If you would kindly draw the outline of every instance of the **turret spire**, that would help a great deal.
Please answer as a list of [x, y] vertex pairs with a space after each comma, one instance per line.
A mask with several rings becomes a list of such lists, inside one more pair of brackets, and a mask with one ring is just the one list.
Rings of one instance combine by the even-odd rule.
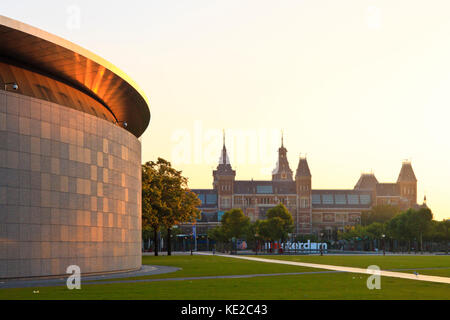
[[225, 142], [225, 129], [223, 129], [223, 142], [222, 157], [221, 156], [222, 160], [221, 163], [223, 164], [227, 164], [227, 154]]
[[283, 130], [280, 132], [282, 133], [281, 138], [281, 146], [278, 150], [278, 160], [275, 168], [272, 173], [272, 180], [277, 181], [293, 181], [293, 176], [292, 178], [293, 173], [289, 166], [289, 164], [287, 158], [287, 150], [284, 146], [284, 137]]
[[226, 166], [226, 167], [230, 166], [227, 169], [231, 170], [230, 162], [227, 151], [225, 141], [225, 131], [223, 128], [223, 146], [222, 151], [220, 155], [219, 163], [219, 167], [218, 168], [221, 166]]
[[223, 148], [225, 148], [225, 129], [223, 129]]
[[[219, 189], [219, 182], [222, 181], [221, 188], [225, 188], [229, 191], [232, 190], [232, 183], [236, 174], [236, 171], [232, 169], [229, 158], [227, 152], [225, 141], [225, 129], [223, 129], [223, 146], [218, 165], [216, 170], [213, 171], [213, 175], [214, 179], [213, 185], [215, 189]], [[225, 189], [221, 189], [222, 191]]]

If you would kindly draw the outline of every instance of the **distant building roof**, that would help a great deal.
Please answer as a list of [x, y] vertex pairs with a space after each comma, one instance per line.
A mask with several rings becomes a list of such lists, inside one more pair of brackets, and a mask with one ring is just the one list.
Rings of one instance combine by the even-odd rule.
[[290, 168], [289, 161], [288, 163], [287, 156], [287, 149], [284, 147], [283, 138], [282, 136], [281, 146], [278, 150], [278, 158], [275, 169], [272, 172], [272, 180], [275, 181], [293, 181], [293, 177], [292, 176], [293, 172]]
[[296, 172], [296, 177], [311, 177], [311, 175], [307, 160], [306, 158], [300, 158]]
[[373, 173], [363, 173], [355, 186], [354, 189], [359, 190], [375, 190], [376, 186], [378, 183], [378, 181]]
[[213, 171], [213, 176], [215, 177], [218, 175], [230, 175], [235, 176], [235, 170], [232, 169], [229, 158], [227, 152], [225, 142], [225, 133], [224, 131], [223, 142], [223, 146], [219, 161], [219, 163], [216, 170]]
[[407, 161], [403, 162], [402, 166], [397, 182], [413, 182], [417, 181], [417, 180], [412, 167], [411, 162]]

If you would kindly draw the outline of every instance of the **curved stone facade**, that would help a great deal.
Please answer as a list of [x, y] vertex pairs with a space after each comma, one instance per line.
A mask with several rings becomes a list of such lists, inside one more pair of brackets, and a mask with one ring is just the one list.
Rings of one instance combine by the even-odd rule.
[[83, 273], [93, 273], [135, 269], [141, 267], [141, 144], [135, 136], [121, 127], [98, 117], [61, 105], [7, 91], [0, 91], [0, 278], [66, 275], [66, 268], [70, 265], [78, 265]]

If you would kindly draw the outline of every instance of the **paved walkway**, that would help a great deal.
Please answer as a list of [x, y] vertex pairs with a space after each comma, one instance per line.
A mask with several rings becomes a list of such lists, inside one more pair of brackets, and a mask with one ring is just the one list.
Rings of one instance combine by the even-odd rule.
[[[160, 266], [142, 265], [142, 269], [134, 271], [115, 273], [101, 275], [81, 276], [81, 280], [82, 284], [99, 283], [111, 283], [107, 281], [100, 281], [98, 280], [118, 279], [154, 275], [174, 272], [180, 270], [180, 268], [165, 266]], [[43, 287], [54, 286], [65, 286], [69, 274], [65, 277], [42, 279], [35, 279], [31, 278], [25, 279], [0, 280], [0, 289], [11, 288]]]
[[[235, 255], [229, 255], [215, 254], [218, 256], [239, 259], [262, 262], [280, 264], [299, 266], [306, 267], [337, 271], [354, 273], [373, 274], [366, 269], [362, 268], [349, 267], [330, 265], [307, 263], [290, 261], [284, 260], [268, 259]], [[380, 275], [383, 276], [399, 278], [432, 282], [443, 283], [450, 284], [450, 277], [445, 277], [424, 275], [404, 273], [385, 270], [380, 270]], [[207, 253], [201, 253], [197, 252], [196, 254], [203, 255], [212, 255]]]

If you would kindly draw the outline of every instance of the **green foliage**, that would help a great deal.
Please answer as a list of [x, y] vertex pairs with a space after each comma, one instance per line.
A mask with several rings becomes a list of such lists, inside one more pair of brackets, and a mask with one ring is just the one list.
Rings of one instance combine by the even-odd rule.
[[[145, 163], [142, 167], [142, 223], [143, 237], [148, 237], [149, 232], [153, 232], [155, 241], [155, 250], [157, 247], [157, 232], [163, 227], [168, 229], [169, 234], [171, 228], [175, 225], [180, 223], [193, 222], [199, 216], [200, 212], [197, 208], [201, 203], [196, 194], [190, 191], [187, 187], [187, 178], [183, 177], [180, 171], [172, 168], [171, 163], [159, 157], [156, 162], [152, 161]], [[154, 254], [157, 255], [157, 249]], [[169, 242], [170, 244], [170, 237], [168, 237]]]
[[281, 218], [277, 216], [275, 216], [265, 220], [261, 221], [259, 228], [261, 236], [263, 239], [271, 241], [276, 241], [282, 239], [286, 236], [285, 227], [285, 221]]
[[[344, 232], [338, 232], [339, 239], [351, 240], [358, 239], [381, 239], [384, 233], [388, 238], [410, 242], [414, 240], [418, 240], [422, 249], [422, 242], [424, 237], [433, 237], [436, 239], [442, 239], [446, 231], [445, 227], [438, 222], [433, 222], [431, 210], [427, 208], [411, 209], [399, 213], [383, 223], [379, 222], [373, 222], [366, 226], [357, 226], [347, 227]], [[368, 215], [368, 219], [381, 220], [385, 219], [388, 215], [386, 212], [394, 213], [396, 209], [392, 209], [387, 210], [388, 206], [379, 206], [374, 210], [373, 216]], [[384, 212], [383, 215], [379, 212]]]
[[419, 210], [415, 210], [411, 209], [407, 210], [405, 214], [407, 215], [407, 225], [411, 233], [418, 237], [422, 237], [423, 233], [424, 233], [430, 228], [431, 222], [433, 217], [431, 211], [427, 208], [420, 208]]
[[218, 242], [229, 243], [232, 238], [246, 239], [249, 243], [254, 244], [259, 240], [265, 240], [270, 241], [283, 240], [287, 237], [288, 233], [292, 231], [293, 227], [293, 220], [292, 216], [285, 206], [281, 204], [268, 210], [267, 216], [267, 220], [259, 220], [253, 223], [250, 223], [250, 219], [244, 215], [241, 209], [232, 209], [224, 213], [222, 217], [222, 222], [220, 227], [217, 227], [209, 231], [209, 236]]
[[[176, 237], [179, 234], [183, 234], [183, 233], [182, 229], [178, 228], [171, 228], [171, 232], [172, 237]], [[168, 237], [168, 233], [167, 229], [162, 229], [161, 232], [161, 238], [166, 238]]]
[[169, 162], [159, 157], [157, 162], [150, 161], [142, 166], [142, 203], [143, 229], [150, 228], [158, 230], [162, 226], [169, 228], [179, 223], [192, 222], [197, 218], [200, 213], [197, 208], [201, 203], [197, 196], [187, 188], [187, 179], [181, 175], [181, 171], [174, 169]]
[[[267, 211], [267, 221], [273, 228], [274, 233], [273, 236], [280, 236], [275, 240], [281, 239], [282, 241], [287, 237], [288, 233], [292, 232], [293, 228], [293, 219], [291, 214], [288, 210], [284, 205], [280, 203], [276, 206], [272, 208]], [[271, 221], [275, 218], [279, 218], [280, 220]], [[278, 228], [281, 228], [281, 231], [278, 231]], [[280, 224], [280, 226], [277, 225]]]
[[217, 226], [213, 228], [208, 230], [208, 237], [211, 239], [216, 241], [217, 242], [228, 242], [227, 236], [226, 235], [222, 227], [221, 226]]
[[409, 209], [397, 215], [389, 221], [387, 223], [386, 227], [388, 235], [392, 238], [402, 240], [406, 240], [421, 239], [424, 233], [427, 232], [432, 225], [432, 215], [431, 211], [427, 208], [421, 208], [417, 210], [415, 209]]
[[244, 237], [247, 235], [250, 224], [250, 219], [244, 215], [241, 209], [231, 209], [223, 214], [222, 219], [222, 224], [223, 232], [227, 239]]
[[346, 226], [345, 230], [344, 232], [340, 231], [338, 233], [338, 238], [341, 240], [348, 240], [363, 239], [367, 236], [367, 232], [366, 227], [364, 227], [360, 225], [356, 225], [354, 226]]
[[425, 238], [430, 240], [445, 241], [450, 241], [450, 221], [436, 221], [432, 220], [429, 228], [427, 231], [424, 235]]
[[254, 242], [252, 243], [262, 240], [264, 240], [265, 239], [261, 236], [260, 231], [261, 224], [263, 223], [263, 220], [256, 220], [256, 221], [250, 224], [248, 229], [246, 238], [248, 242]]
[[241, 209], [231, 209], [223, 214], [222, 219], [221, 225], [211, 229], [208, 232], [208, 238], [215, 240], [219, 247], [218, 248], [221, 252], [227, 248], [230, 250], [232, 249], [231, 242], [233, 238], [239, 239], [243, 239], [248, 238], [251, 233], [251, 226], [250, 219], [244, 215]]
[[374, 222], [366, 227], [365, 226], [365, 230], [366, 236], [370, 239], [380, 239], [385, 232], [385, 225], [381, 223], [377, 222]]
[[377, 205], [372, 207], [369, 211], [363, 212], [361, 215], [361, 224], [365, 226], [371, 224], [375, 222], [384, 223], [388, 221], [402, 211], [398, 208], [400, 207], [389, 205]]

